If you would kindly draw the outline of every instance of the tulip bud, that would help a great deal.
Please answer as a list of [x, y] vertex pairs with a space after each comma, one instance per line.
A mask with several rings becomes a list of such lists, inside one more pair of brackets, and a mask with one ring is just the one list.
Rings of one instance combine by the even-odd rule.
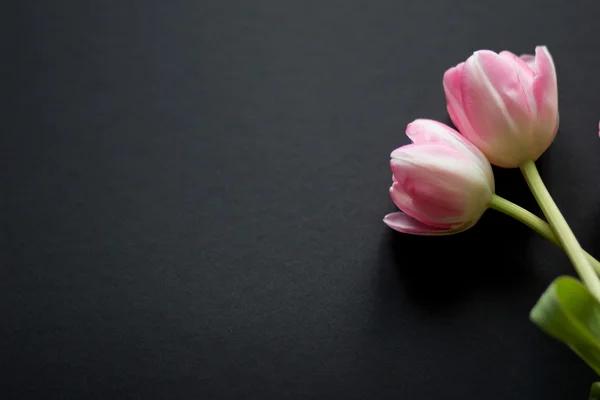
[[391, 228], [401, 232], [419, 235], [446, 235], [466, 230], [476, 223], [488, 206], [494, 190], [494, 178], [490, 164], [481, 152], [453, 129], [437, 121], [419, 119], [408, 125], [406, 133], [413, 143], [394, 150], [391, 154], [391, 167], [393, 174], [393, 184], [390, 189], [390, 197], [402, 212], [389, 213], [383, 221]]
[[477, 51], [463, 63], [449, 69], [444, 75], [443, 81], [449, 115], [459, 131], [485, 154], [491, 163], [500, 167], [515, 168], [529, 160], [535, 161], [551, 144], [557, 132], [559, 117], [556, 73], [552, 58], [546, 47], [540, 45], [536, 50], [536, 56], [524, 55], [519, 57], [505, 50], [499, 54], [486, 50]]

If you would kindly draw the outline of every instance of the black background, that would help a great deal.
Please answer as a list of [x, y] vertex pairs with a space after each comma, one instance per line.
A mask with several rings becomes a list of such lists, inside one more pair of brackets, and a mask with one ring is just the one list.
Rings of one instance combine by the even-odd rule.
[[[380, 220], [395, 208], [386, 193], [390, 184], [389, 152], [407, 141], [403, 128], [417, 116], [448, 121], [441, 81], [443, 71], [481, 48], [531, 53], [537, 44], [548, 44], [558, 70], [561, 125], [557, 139], [539, 163], [543, 178], [585, 249], [600, 257], [600, 141], [597, 136], [600, 113], [600, 4], [596, 1], [422, 1], [290, 0], [220, 1], [31, 1], [19, 0], [3, 6], [1, 27], [0, 188], [0, 392], [3, 398], [394, 399], [586, 399], [595, 374], [566, 347], [545, 335], [528, 321], [529, 310], [555, 276], [574, 273], [566, 255], [518, 223], [492, 210], [468, 233], [446, 238], [417, 238], [392, 232]], [[538, 212], [518, 170], [500, 170], [496, 175], [498, 193]]]

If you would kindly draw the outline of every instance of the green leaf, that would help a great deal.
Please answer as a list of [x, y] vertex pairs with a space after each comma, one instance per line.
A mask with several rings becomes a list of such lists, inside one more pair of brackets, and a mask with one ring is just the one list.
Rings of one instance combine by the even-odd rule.
[[591, 388], [589, 400], [600, 400], [600, 382], [594, 382]]
[[[530, 316], [531, 321], [551, 336], [565, 343], [597, 373], [600, 374], [600, 305], [581, 282], [571, 277], [561, 276], [554, 281], [545, 291], [531, 311]], [[599, 389], [593, 386], [591, 395], [597, 395]]]

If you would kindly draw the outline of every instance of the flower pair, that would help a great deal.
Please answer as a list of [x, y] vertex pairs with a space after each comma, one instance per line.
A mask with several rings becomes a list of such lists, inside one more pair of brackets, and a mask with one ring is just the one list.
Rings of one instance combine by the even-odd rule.
[[[558, 128], [557, 80], [552, 58], [545, 47], [537, 47], [535, 56], [517, 56], [508, 52], [495, 53], [488, 51], [476, 51], [467, 61], [445, 72], [443, 80], [448, 112], [459, 133], [447, 126], [436, 121], [419, 119], [408, 125], [406, 132], [413, 143], [394, 150], [390, 155], [394, 181], [390, 191], [393, 201], [403, 211], [387, 215], [384, 220], [388, 226], [401, 232], [420, 235], [446, 235], [466, 230], [475, 224], [487, 208], [493, 208], [524, 223], [564, 250], [582, 281], [563, 276], [553, 281], [530, 312], [530, 320], [551, 336], [567, 344], [595, 371], [600, 373], [600, 329], [596, 322], [600, 313], [600, 262], [584, 251], [544, 184], [534, 162], [552, 143]], [[495, 194], [494, 179], [490, 163], [499, 167], [520, 169], [548, 223], [515, 204]], [[591, 398], [600, 398], [600, 382], [593, 384]]]
[[557, 132], [559, 118], [556, 74], [552, 58], [546, 47], [536, 47], [536, 56], [528, 55], [518, 56], [506, 51], [497, 54], [488, 50], [477, 51], [465, 61], [445, 72], [443, 82], [449, 116], [460, 133], [438, 121], [419, 119], [408, 125], [406, 133], [413, 143], [394, 150], [391, 154], [391, 167], [393, 174], [393, 184], [390, 190], [391, 198], [402, 212], [388, 214], [384, 220], [387, 225], [400, 232], [421, 235], [445, 235], [464, 231], [475, 224], [489, 205], [495, 190], [494, 179], [490, 163], [502, 168], [517, 168], [529, 161], [534, 161], [550, 146]]

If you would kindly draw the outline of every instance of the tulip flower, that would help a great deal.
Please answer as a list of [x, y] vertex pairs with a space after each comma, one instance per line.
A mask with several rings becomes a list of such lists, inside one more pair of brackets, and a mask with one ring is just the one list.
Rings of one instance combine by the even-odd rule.
[[519, 57], [508, 51], [497, 53], [486, 50], [477, 51], [464, 62], [446, 71], [443, 78], [444, 91], [446, 95], [448, 112], [454, 124], [463, 135], [483, 152], [492, 164], [506, 168], [517, 168], [530, 159], [535, 161], [551, 144], [556, 134], [559, 121], [556, 72], [552, 58], [546, 47], [538, 46], [535, 51], [536, 55], [524, 55]]
[[[506, 51], [497, 54], [488, 50], [477, 51], [463, 63], [446, 71], [443, 81], [448, 111], [454, 124], [462, 134], [436, 121], [420, 119], [408, 125], [406, 133], [413, 143], [394, 150], [391, 155], [393, 182], [390, 192], [391, 198], [401, 211], [385, 215], [384, 222], [394, 230], [415, 235], [448, 235], [464, 231], [474, 225], [489, 207], [518, 220], [536, 231], [566, 252], [585, 286], [572, 278], [561, 277], [552, 283], [531, 312], [530, 319], [550, 335], [566, 343], [596, 371], [600, 372], [600, 343], [596, 321], [600, 308], [600, 262], [583, 250], [545, 186], [534, 163], [551, 144], [557, 132], [559, 120], [558, 109], [557, 82], [553, 60], [545, 46], [536, 47], [536, 56], [518, 56]], [[506, 168], [519, 168], [549, 223], [511, 202], [495, 194], [494, 179], [490, 163]], [[590, 399], [600, 399], [600, 382], [592, 386]]]
[[[384, 217], [384, 223], [394, 230], [404, 233], [426, 236], [438, 236], [454, 234], [467, 230], [474, 225], [488, 208], [492, 208], [518, 220], [534, 230], [560, 248], [566, 249], [560, 239], [551, 226], [530, 212], [495, 194], [494, 178], [490, 163], [480, 151], [455, 130], [439, 122], [425, 119], [418, 119], [407, 126], [406, 133], [413, 143], [399, 148], [392, 152], [390, 165], [393, 173], [393, 183], [389, 191], [392, 199], [401, 212], [390, 213]], [[600, 263], [590, 255], [582, 250], [584, 256], [591, 267], [600, 274]]]
[[476, 51], [467, 61], [447, 70], [444, 75], [443, 81], [450, 117], [461, 133], [483, 152], [491, 163], [500, 167], [520, 169], [557, 238], [569, 257], [576, 270], [594, 297], [600, 301], [600, 280], [589, 263], [585, 253], [546, 188], [535, 166], [535, 161], [551, 144], [557, 132], [559, 119], [556, 72], [552, 58], [546, 47], [538, 45], [535, 56], [527, 55], [519, 57], [510, 52], [504, 51], [498, 54], [487, 50]]
[[419, 235], [445, 235], [463, 231], [474, 225], [487, 208], [494, 190], [494, 179], [490, 164], [482, 153], [453, 129], [437, 121], [418, 119], [407, 126], [406, 133], [413, 143], [394, 150], [391, 154], [391, 167], [393, 174], [393, 184], [390, 189], [390, 195], [395, 204], [403, 211], [390, 214], [383, 219], [386, 224], [397, 231]]

